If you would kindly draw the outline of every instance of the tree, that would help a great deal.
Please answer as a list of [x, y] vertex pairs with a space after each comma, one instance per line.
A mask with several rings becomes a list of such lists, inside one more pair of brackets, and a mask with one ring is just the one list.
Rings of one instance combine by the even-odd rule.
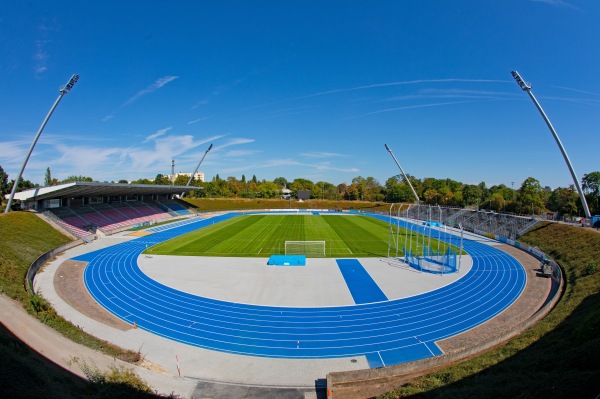
[[[20, 192], [26, 190], [36, 187], [32, 182], [28, 180], [20, 179], [16, 192]], [[8, 192], [12, 192], [12, 189], [14, 185], [15, 181], [13, 178], [8, 185], [7, 190], [8, 188]]]
[[129, 184], [128, 180], [122, 179], [117, 182], [120, 184]]
[[51, 172], [49, 167], [48, 166], [46, 172], [45, 176], [44, 185], [45, 186], [47, 187], [52, 185], [52, 181], [53, 181], [51, 176]]
[[345, 191], [344, 196], [346, 200], [350, 200], [350, 201], [359, 199], [359, 189], [358, 184], [354, 183], [350, 185], [346, 187], [345, 186]]
[[427, 190], [426, 190], [423, 195], [424, 198], [426, 203], [430, 205], [435, 205], [439, 202], [442, 197], [442, 196], [439, 192], [432, 188]]
[[590, 207], [594, 209], [594, 214], [600, 214], [600, 172], [596, 171], [584, 175], [582, 181], [582, 188], [588, 196], [587, 200]]
[[543, 200], [544, 196], [543, 190], [538, 180], [537, 180], [532, 177], [528, 177], [522, 184], [519, 190], [519, 194], [520, 210], [523, 213], [528, 213], [530, 212], [535, 213], [536, 210], [540, 211], [540, 210], [544, 209], [544, 204]]
[[160, 174], [157, 174], [154, 180], [154, 184], [157, 185], [170, 185], [171, 183], [167, 177], [159, 173]]
[[150, 185], [155, 183], [146, 178], [141, 178], [143, 179], [134, 180], [130, 183], [133, 184], [141, 184]]
[[483, 193], [480, 187], [475, 185], [465, 185], [462, 190], [463, 199], [466, 203], [467, 206], [480, 204], [482, 201]]
[[7, 188], [9, 187], [8, 180], [8, 176], [5, 172], [1, 166], [0, 167], [0, 193], [1, 197], [0, 202], [5, 198], [3, 197], [11, 191]]
[[274, 183], [276, 184], [281, 188], [285, 187], [288, 183], [287, 179], [286, 179], [283, 177], [278, 177], [274, 179], [273, 182]]
[[584, 192], [598, 196], [600, 195], [600, 171], [595, 171], [597, 172], [592, 172], [583, 176], [582, 181], [582, 188]]
[[257, 186], [258, 191], [261, 193], [261, 197], [264, 198], [276, 198], [279, 194], [279, 189], [278, 185], [272, 182], [264, 182]]
[[505, 200], [501, 192], [496, 192], [491, 195], [490, 200], [491, 202], [491, 206], [494, 210], [499, 211], [503, 210], [503, 209], [505, 205]]
[[553, 190], [547, 202], [548, 209], [552, 211], [557, 212], [561, 215], [565, 215], [572, 216], [578, 214], [577, 203], [579, 197], [577, 193], [572, 189], [560, 187], [554, 190]]
[[63, 180], [62, 183], [75, 182], [93, 182], [94, 180], [90, 177], [80, 176], [82, 175], [78, 176], [72, 175], [74, 176], [70, 176]]
[[311, 191], [311, 197], [314, 187], [314, 185], [312, 181], [306, 179], [298, 178], [297, 178], [290, 184], [288, 188], [292, 191], [293, 195], [296, 196], [298, 191], [303, 190], [307, 190]]
[[173, 183], [173, 185], [178, 186], [186, 186], [189, 179], [189, 176], [183, 175], [181, 174], [177, 176]]

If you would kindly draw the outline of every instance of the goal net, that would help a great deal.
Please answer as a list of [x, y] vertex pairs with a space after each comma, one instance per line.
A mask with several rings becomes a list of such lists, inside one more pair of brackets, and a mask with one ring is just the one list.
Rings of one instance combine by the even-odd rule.
[[325, 241], [285, 241], [285, 255], [304, 255], [308, 257], [312, 257], [325, 256]]

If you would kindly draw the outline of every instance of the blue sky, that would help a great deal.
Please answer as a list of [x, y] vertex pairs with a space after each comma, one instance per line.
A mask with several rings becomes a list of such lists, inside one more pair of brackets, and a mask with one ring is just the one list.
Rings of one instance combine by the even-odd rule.
[[304, 177], [315, 182], [350, 183], [355, 176], [374, 177], [382, 183], [399, 171], [383, 145], [388, 144], [407, 173], [420, 177], [449, 178], [467, 183], [514, 184], [516, 189], [529, 175], [538, 179], [543, 186], [567, 187], [572, 180], [557, 146], [530, 99], [510, 77], [515, 68], [529, 82], [561, 138], [579, 177], [600, 169], [598, 150], [600, 118], [600, 2], [579, 0], [401, 1], [200, 1], [4, 2], [0, 7], [0, 82], [4, 92], [0, 100], [0, 165], [14, 179], [42, 121], [58, 94], [58, 90], [75, 72], [81, 76], [73, 90], [64, 97], [44, 131], [25, 170], [24, 178], [42, 184], [47, 166], [58, 180], [71, 175], [85, 175], [101, 181], [147, 178], [170, 173], [173, 158], [176, 171], [192, 171], [211, 142], [215, 145], [200, 168], [209, 180], [215, 175], [264, 179]]

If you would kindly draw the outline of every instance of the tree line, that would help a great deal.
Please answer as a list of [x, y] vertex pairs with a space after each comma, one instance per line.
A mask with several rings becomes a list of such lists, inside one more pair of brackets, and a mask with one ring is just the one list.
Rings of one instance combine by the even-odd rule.
[[[559, 187], [553, 190], [542, 187], [537, 179], [528, 176], [517, 188], [501, 184], [488, 187], [484, 181], [476, 185], [464, 183], [450, 179], [425, 178], [421, 179], [408, 175], [410, 182], [422, 203], [433, 205], [464, 207], [522, 214], [540, 214], [544, 212], [553, 212], [561, 216], [576, 216], [583, 215], [583, 208], [578, 194], [572, 185], [568, 187]], [[398, 176], [389, 177], [383, 185], [375, 178], [358, 176], [352, 179], [351, 184], [343, 183], [337, 185], [323, 181], [314, 182], [300, 177], [290, 181], [283, 177], [279, 177], [271, 181], [257, 179], [255, 174], [248, 180], [244, 174], [239, 178], [232, 176], [223, 179], [217, 174], [211, 181], [203, 182], [192, 179], [192, 185], [199, 188], [189, 193], [189, 197], [210, 198], [280, 198], [283, 187], [289, 189], [293, 199], [301, 189], [310, 191], [310, 199], [385, 202], [391, 203], [406, 202], [416, 202], [411, 189], [404, 179]], [[591, 213], [600, 214], [599, 200], [600, 196], [600, 170], [583, 175], [581, 182]], [[170, 185], [185, 186], [190, 178], [180, 174], [173, 182], [165, 175], [159, 174], [153, 179], [140, 179], [129, 182], [120, 179], [117, 183]], [[76, 181], [95, 181], [91, 177], [81, 176], [71, 176], [61, 181], [52, 177], [48, 167], [43, 185], [47, 186]], [[10, 180], [0, 165], [0, 191], [4, 201], [4, 195], [11, 192], [15, 180]], [[18, 192], [36, 186], [27, 180], [19, 181]]]

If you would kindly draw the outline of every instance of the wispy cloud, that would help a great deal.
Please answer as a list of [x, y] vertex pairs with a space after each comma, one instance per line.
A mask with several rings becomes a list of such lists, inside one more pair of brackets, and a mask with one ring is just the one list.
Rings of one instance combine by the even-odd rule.
[[235, 173], [249, 171], [253, 171], [257, 169], [279, 169], [286, 166], [301, 167], [306, 171], [313, 170], [323, 171], [325, 170], [349, 173], [355, 173], [359, 172], [359, 169], [354, 167], [348, 168], [337, 167], [333, 166], [329, 163], [303, 163], [287, 159], [273, 159], [262, 162], [223, 169], [223, 173]]
[[168, 128], [158, 130], [157, 132], [151, 135], [147, 136], [145, 140], [142, 142], [145, 143], [154, 140], [159, 137], [164, 135], [173, 128], [171, 127], [166, 127]]
[[168, 171], [168, 166], [173, 158], [176, 160], [178, 169], [184, 170], [191, 168], [198, 158], [198, 148], [204, 144], [217, 140], [224, 136], [214, 136], [206, 138], [198, 139], [191, 135], [166, 135], [159, 132], [155, 133], [151, 139], [145, 141], [153, 141], [154, 145], [151, 149], [146, 146], [137, 146], [124, 149], [124, 161], [131, 173], [136, 173], [140, 176], [152, 177], [153, 173]]
[[591, 92], [582, 90], [564, 87], [558, 86], [552, 86], [563, 90], [573, 91], [574, 92], [591, 95], [596, 96], [600, 96], [600, 93]]
[[255, 140], [253, 139], [239, 138], [230, 138], [226, 143], [219, 145], [214, 146], [213, 151], [219, 151], [223, 149], [231, 146], [238, 145], [247, 144], [255, 142]]
[[19, 164], [23, 163], [23, 158], [25, 157], [27, 145], [30, 145], [24, 140], [22, 141], [16, 141], [4, 142], [0, 143], [0, 156], [1, 164], [7, 173], [8, 173], [7, 169], [12, 168], [17, 168]]
[[407, 95], [390, 97], [382, 100], [383, 101], [399, 101], [421, 99], [444, 98], [457, 98], [480, 99], [499, 99], [507, 97], [513, 97], [518, 96], [518, 93], [501, 92], [478, 90], [452, 89], [424, 89], [415, 94], [411, 94]]
[[142, 97], [148, 94], [152, 93], [161, 88], [167, 84], [178, 78], [178, 76], [167, 76], [157, 79], [156, 81], [144, 89], [139, 91], [133, 96], [128, 99], [114, 112], [102, 118], [102, 122], [106, 122], [114, 118], [114, 114], [118, 111], [127, 106], [133, 103]]
[[36, 50], [34, 56], [34, 72], [36, 78], [40, 78], [43, 73], [47, 71], [47, 62], [49, 58], [48, 52], [46, 50], [46, 45], [51, 41], [45, 40], [36, 40], [35, 44], [36, 46]]
[[434, 107], [463, 104], [470, 103], [484, 102], [482, 101], [458, 101], [454, 102], [447, 102], [437, 103], [423, 104], [408, 106], [398, 107], [383, 109], [362, 114], [350, 117], [345, 119], [353, 119], [366, 116], [383, 113], [403, 110], [412, 109]]
[[54, 42], [49, 38], [52, 33], [58, 31], [58, 25], [55, 23], [50, 23], [46, 22], [38, 25], [37, 30], [40, 38], [34, 41], [35, 47], [33, 58], [33, 62], [34, 78], [40, 79], [44, 73], [48, 70], [48, 62], [50, 58], [50, 55], [47, 49], [49, 44]]
[[334, 89], [286, 99], [274, 102], [254, 106], [246, 109], [252, 109], [272, 105], [298, 100], [333, 94], [379, 88], [408, 85], [413, 85], [433, 83], [510, 83], [510, 80], [475, 79], [451, 78], [446, 78], [444, 79], [425, 79], [405, 81], [388, 82], [365, 85], [347, 88]]
[[178, 76], [165, 76], [165, 77], [158, 79], [153, 83], [144, 89], [140, 91], [133, 96], [128, 99], [122, 106], [126, 106], [136, 101], [140, 98], [155, 91], [159, 89], [178, 78]]
[[254, 150], [230, 150], [232, 151], [227, 151], [223, 156], [227, 158], [239, 158], [254, 155], [261, 152], [262, 151]]
[[301, 153], [300, 155], [305, 157], [312, 158], [322, 158], [341, 157], [345, 157], [346, 155], [334, 153], [324, 152], [310, 152], [308, 153]]
[[557, 7], [574, 9], [579, 11], [581, 9], [580, 8], [572, 4], [566, 2], [562, 0], [530, 0], [538, 3], [542, 3]]
[[187, 122], [188, 125], [197, 123], [198, 122], [208, 119], [208, 117], [205, 117], [197, 119]]
[[206, 100], [201, 100], [196, 102], [191, 108], [193, 110], [197, 109], [198, 108], [203, 105], [207, 104], [208, 102], [208, 100], [204, 99]]

